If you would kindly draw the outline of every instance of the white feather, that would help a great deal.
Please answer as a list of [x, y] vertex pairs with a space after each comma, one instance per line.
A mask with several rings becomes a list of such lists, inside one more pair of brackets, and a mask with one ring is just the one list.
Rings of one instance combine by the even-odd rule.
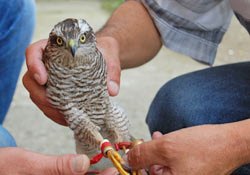
[[79, 18], [78, 23], [79, 27], [81, 31], [81, 33], [86, 33], [84, 32], [90, 31], [90, 27], [89, 26], [84, 20], [80, 19]]

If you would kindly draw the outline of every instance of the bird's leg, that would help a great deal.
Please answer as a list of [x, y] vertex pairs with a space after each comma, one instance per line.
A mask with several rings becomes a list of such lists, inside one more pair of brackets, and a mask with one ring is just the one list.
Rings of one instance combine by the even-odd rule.
[[89, 145], [93, 145], [97, 148], [98, 148], [100, 143], [103, 139], [103, 138], [99, 131], [100, 131], [100, 128], [93, 123], [86, 114], [79, 110], [75, 108], [73, 108], [69, 111], [65, 111], [64, 114], [66, 116], [65, 118], [70, 127], [74, 132], [76, 140], [81, 143], [88, 143]]
[[128, 120], [126, 115], [120, 107], [115, 103], [111, 102], [108, 108], [108, 111], [105, 117], [105, 123], [107, 128], [112, 135], [114, 139], [115, 142], [119, 142], [130, 141], [130, 136], [128, 130], [128, 124], [129, 126]]
[[112, 140], [115, 142], [122, 142], [124, 141], [122, 136], [117, 128], [117, 126], [115, 122], [115, 121], [110, 118], [106, 118], [105, 122], [106, 124], [106, 126], [108, 130], [111, 134], [113, 138]]

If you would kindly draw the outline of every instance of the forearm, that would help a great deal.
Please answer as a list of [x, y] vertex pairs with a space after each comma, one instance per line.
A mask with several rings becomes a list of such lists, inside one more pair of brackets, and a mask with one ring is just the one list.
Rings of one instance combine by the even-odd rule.
[[[234, 160], [236, 166], [240, 166], [244, 164], [250, 163], [250, 119], [249, 119], [229, 124], [227, 124], [230, 131], [229, 132], [229, 139], [231, 144], [228, 147], [228, 153], [233, 155], [232, 158], [232, 160]], [[230, 156], [227, 157], [230, 159]]]
[[231, 5], [234, 11], [235, 11], [247, 20], [250, 20], [250, 12], [249, 7], [250, 9], [250, 0], [240, 0], [234, 1], [236, 0], [230, 0]]
[[112, 37], [117, 41], [119, 49], [119, 54], [122, 68], [129, 68], [138, 66], [148, 61], [154, 57], [158, 52], [161, 47], [161, 41], [160, 36], [155, 26], [151, 17], [145, 8], [142, 4], [135, 1], [127, 1], [119, 6], [101, 30], [97, 34], [97, 38], [104, 37]]

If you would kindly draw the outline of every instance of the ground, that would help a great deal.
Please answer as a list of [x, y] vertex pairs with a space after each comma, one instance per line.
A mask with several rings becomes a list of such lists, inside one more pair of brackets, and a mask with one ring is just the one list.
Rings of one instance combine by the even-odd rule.
[[[127, 111], [131, 124], [131, 132], [135, 137], [150, 141], [150, 135], [144, 120], [151, 102], [158, 89], [169, 80], [182, 74], [209, 67], [197, 62], [188, 57], [178, 54], [163, 47], [155, 59], [144, 65], [138, 68], [126, 70], [122, 71], [121, 88], [119, 95], [113, 99], [120, 104]], [[55, 154], [74, 153], [74, 148], [73, 133], [69, 128], [58, 125], [47, 118], [44, 115], [31, 101], [27, 92], [22, 84], [21, 79], [26, 70], [26, 65], [24, 64], [13, 101], [4, 125], [12, 134], [15, 138], [19, 147], [31, 150], [36, 152], [48, 154]], [[47, 38], [50, 31], [56, 23], [66, 18], [85, 18], [96, 31], [104, 24], [110, 14], [102, 9], [100, 0], [46, 0], [37, 2], [37, 23], [33, 42]], [[248, 34], [235, 18], [234, 18], [228, 32], [226, 34], [218, 50], [217, 57], [214, 65], [220, 65], [243, 61], [249, 61], [250, 55], [249, 47], [250, 43], [250, 39]]]

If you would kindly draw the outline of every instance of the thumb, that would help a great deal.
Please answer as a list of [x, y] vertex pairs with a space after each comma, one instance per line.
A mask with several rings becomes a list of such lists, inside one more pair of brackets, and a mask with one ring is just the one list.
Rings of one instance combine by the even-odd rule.
[[119, 45], [117, 41], [117, 40], [112, 37], [98, 37], [97, 40], [98, 40], [98, 44], [97, 46], [98, 48], [101, 52], [106, 62], [107, 66], [107, 85], [108, 91], [111, 96], [115, 96], [118, 95], [120, 87], [121, 66], [120, 64], [119, 53]]
[[90, 163], [88, 157], [85, 155], [79, 155], [73, 154], [54, 156], [50, 156], [37, 153], [22, 149], [23, 148], [2, 148], [0, 151], [1, 158], [0, 159], [0, 167], [6, 167], [0, 170], [1, 174], [20, 174], [17, 172], [23, 172], [22, 174], [51, 175], [66, 175], [79, 174], [83, 174], [88, 170]]
[[43, 49], [45, 48], [47, 41], [48, 40], [41, 40], [39, 41], [34, 43], [28, 46], [25, 52], [26, 57], [26, 61], [27, 67], [29, 71], [32, 76], [36, 81], [38, 83], [41, 85], [43, 85], [46, 83], [47, 79], [47, 73], [44, 65], [42, 61], [42, 59]]
[[157, 139], [150, 141], [137, 145], [128, 152], [128, 157], [127, 157], [129, 165], [134, 168], [137, 169], [143, 169], [148, 168], [153, 165], [162, 165], [162, 162], [161, 149], [159, 149], [159, 145], [162, 145], [161, 140], [162, 139]]
[[157, 131], [153, 133], [152, 138], [154, 140], [161, 137], [162, 136], [164, 135], [160, 132], [158, 131]]
[[117, 169], [113, 168], [108, 168], [106, 169], [99, 174], [100, 175], [117, 175], [118, 173]]
[[52, 175], [59, 175], [78, 174], [84, 174], [88, 169], [90, 165], [90, 163], [89, 158], [85, 155], [61, 155], [59, 156], [46, 156], [46, 158], [45, 159], [41, 159], [40, 165], [43, 170], [41, 171], [45, 173], [43, 174]]

